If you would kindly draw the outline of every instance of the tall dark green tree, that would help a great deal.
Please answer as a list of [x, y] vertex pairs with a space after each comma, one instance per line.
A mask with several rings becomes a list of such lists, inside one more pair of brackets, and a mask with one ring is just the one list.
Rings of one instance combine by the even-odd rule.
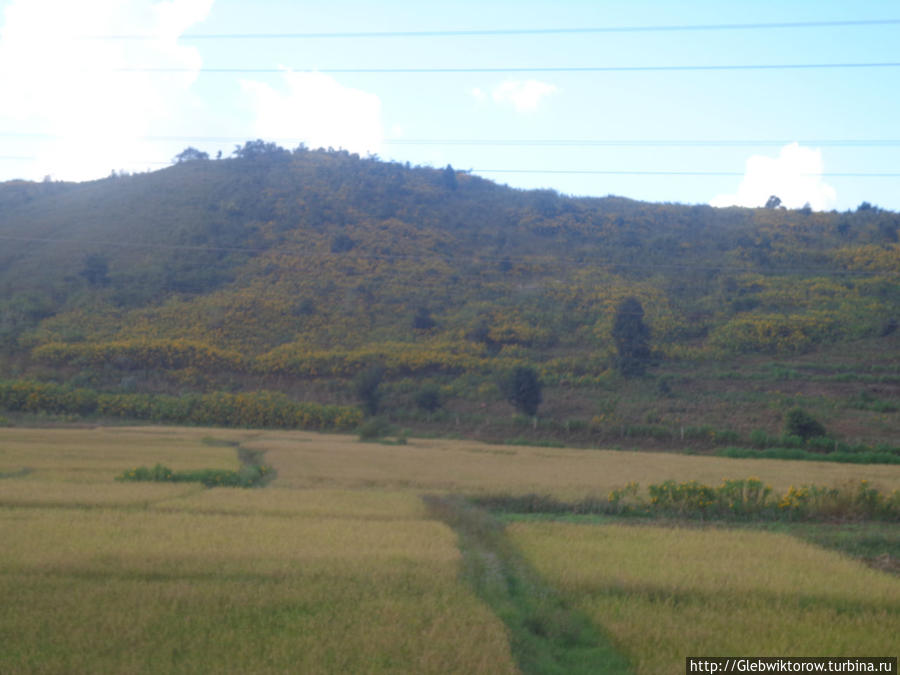
[[417, 310], [412, 323], [414, 330], [418, 331], [427, 332], [432, 330], [437, 326], [436, 322], [431, 315], [430, 311], [426, 307], [421, 307]]
[[644, 373], [651, 359], [650, 340], [650, 328], [643, 322], [644, 311], [640, 302], [635, 297], [628, 297], [618, 305], [615, 316], [612, 330], [612, 334], [618, 354], [617, 363], [618, 370], [626, 377], [638, 376]]
[[105, 255], [98, 253], [92, 253], [85, 257], [82, 269], [79, 273], [91, 286], [105, 286], [110, 283], [109, 272], [109, 260]]
[[529, 367], [519, 366], [512, 370], [501, 382], [501, 388], [508, 401], [521, 413], [531, 416], [535, 416], [542, 400], [542, 386], [536, 371]]
[[381, 366], [373, 366], [357, 375], [354, 381], [354, 386], [355, 392], [361, 403], [361, 406], [366, 414], [370, 416], [375, 416], [378, 412], [381, 400], [380, 386], [385, 372]]
[[431, 413], [441, 407], [441, 396], [439, 388], [435, 384], [427, 383], [419, 390], [415, 397], [415, 401], [417, 406], [424, 411]]

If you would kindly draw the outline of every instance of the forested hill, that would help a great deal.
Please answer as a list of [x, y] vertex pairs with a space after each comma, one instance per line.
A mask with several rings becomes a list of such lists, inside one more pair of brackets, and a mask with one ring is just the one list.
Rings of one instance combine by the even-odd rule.
[[[403, 166], [341, 152], [288, 150], [252, 141], [227, 160], [192, 159], [153, 173], [117, 176], [82, 184], [11, 182], [0, 185], [0, 337], [4, 368], [60, 379], [99, 369], [178, 371], [184, 381], [203, 388], [203, 375], [278, 376], [266, 386], [290, 387], [291, 378], [349, 378], [376, 362], [392, 377], [490, 375], [516, 364], [533, 365], [547, 382], [596, 378], [615, 363], [611, 330], [616, 306], [631, 295], [641, 303], [657, 362], [701, 361], [750, 354], [782, 357], [855, 340], [892, 335], [900, 315], [900, 215], [865, 204], [848, 213], [653, 204], [618, 198], [574, 198], [547, 191], [517, 191], [459, 171]], [[252, 386], [239, 378], [230, 387]]]

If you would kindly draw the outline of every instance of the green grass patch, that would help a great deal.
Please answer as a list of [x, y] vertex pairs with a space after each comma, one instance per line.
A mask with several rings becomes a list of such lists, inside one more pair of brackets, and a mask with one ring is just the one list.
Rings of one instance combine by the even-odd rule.
[[516, 437], [514, 438], [504, 440], [504, 445], [517, 446], [546, 447], [553, 447], [560, 448], [565, 447], [565, 443], [559, 441], [547, 439], [531, 439], [523, 437]]
[[23, 477], [33, 472], [33, 469], [27, 467], [23, 467], [23, 468], [16, 470], [4, 472], [0, 471], [0, 479], [4, 479], [19, 478]]
[[457, 532], [463, 557], [463, 577], [508, 627], [512, 654], [520, 670], [527, 675], [573, 675], [601, 673], [630, 673], [634, 671], [625, 657], [621, 655], [583, 612], [577, 610], [542, 579], [506, 537], [503, 525], [485, 511], [460, 498], [429, 496], [424, 499], [433, 516], [449, 525]]
[[201, 439], [203, 445], [214, 447], [239, 447], [241, 441], [225, 439], [220, 439], [210, 436], [206, 436]]
[[203, 437], [202, 442], [206, 445], [236, 447], [241, 466], [237, 471], [224, 469], [199, 469], [188, 471], [175, 471], [159, 463], [151, 468], [143, 466], [128, 470], [117, 476], [117, 480], [129, 482], [149, 482], [200, 483], [207, 487], [239, 487], [246, 488], [262, 486], [276, 477], [274, 468], [263, 463], [263, 452], [246, 448], [236, 441]]
[[754, 524], [753, 528], [786, 533], [824, 548], [842, 553], [861, 560], [876, 568], [896, 574], [900, 574], [900, 529], [895, 524], [874, 522], [800, 523], [778, 523]]
[[900, 456], [893, 451], [886, 451], [873, 449], [862, 451], [837, 451], [825, 453], [812, 451], [799, 448], [786, 448], [782, 447], [761, 449], [733, 447], [728, 447], [717, 451], [716, 456], [745, 459], [776, 459], [829, 462], [860, 464], [900, 464]]

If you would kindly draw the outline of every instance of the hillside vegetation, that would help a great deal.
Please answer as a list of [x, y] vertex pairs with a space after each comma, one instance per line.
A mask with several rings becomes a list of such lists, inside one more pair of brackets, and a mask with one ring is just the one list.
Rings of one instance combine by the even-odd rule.
[[[619, 198], [574, 198], [547, 191], [517, 191], [455, 170], [403, 166], [341, 152], [282, 149], [259, 141], [246, 143], [230, 159], [185, 161], [160, 171], [78, 184], [10, 182], [0, 185], [0, 365], [5, 380], [49, 381], [102, 394], [207, 395], [215, 392], [272, 391], [306, 403], [356, 405], [363, 396], [353, 378], [378, 367], [376, 406], [396, 423], [425, 430], [589, 443], [625, 438], [631, 443], [695, 445], [746, 442], [753, 430], [780, 435], [787, 410], [800, 405], [826, 421], [827, 430], [850, 442], [895, 442], [898, 437], [900, 278], [899, 215], [865, 204], [848, 213], [651, 204]], [[629, 297], [637, 300], [651, 335], [648, 373], [625, 379], [618, 370], [613, 328], [616, 310]], [[522, 366], [536, 369], [545, 388], [538, 425], [513, 417], [498, 377]], [[32, 412], [47, 408], [37, 404], [11, 409]]]

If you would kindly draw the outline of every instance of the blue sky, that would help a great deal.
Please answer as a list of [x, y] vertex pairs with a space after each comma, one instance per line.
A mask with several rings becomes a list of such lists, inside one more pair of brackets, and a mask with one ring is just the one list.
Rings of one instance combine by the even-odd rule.
[[[226, 156], [243, 140], [262, 138], [287, 146], [338, 147], [399, 161], [469, 170], [516, 187], [547, 187], [578, 195], [619, 195], [651, 201], [759, 205], [775, 193], [789, 206], [846, 210], [864, 201], [900, 211], [900, 176], [835, 176], [900, 172], [900, 67], [744, 70], [559, 72], [518, 71], [474, 72], [486, 68], [711, 66], [773, 64], [900, 63], [900, 24], [711, 30], [641, 30], [620, 32], [363, 37], [357, 33], [598, 28], [900, 20], [900, 8], [895, 1], [615, 2], [400, 2], [244, 0], [0, 0], [0, 178], [87, 180], [108, 175], [111, 170], [143, 171], [161, 168], [187, 145]], [[331, 37], [198, 39], [198, 35], [342, 33]], [[363, 69], [420, 68], [418, 73], [332, 72]], [[832, 143], [847, 140], [882, 141], [858, 147]], [[677, 144], [684, 141], [738, 141], [742, 144]], [[268, 72], [209, 72], [222, 68], [257, 69]], [[145, 72], [145, 68], [170, 68], [177, 72]], [[434, 72], [440, 69], [471, 69], [467, 72]]]

